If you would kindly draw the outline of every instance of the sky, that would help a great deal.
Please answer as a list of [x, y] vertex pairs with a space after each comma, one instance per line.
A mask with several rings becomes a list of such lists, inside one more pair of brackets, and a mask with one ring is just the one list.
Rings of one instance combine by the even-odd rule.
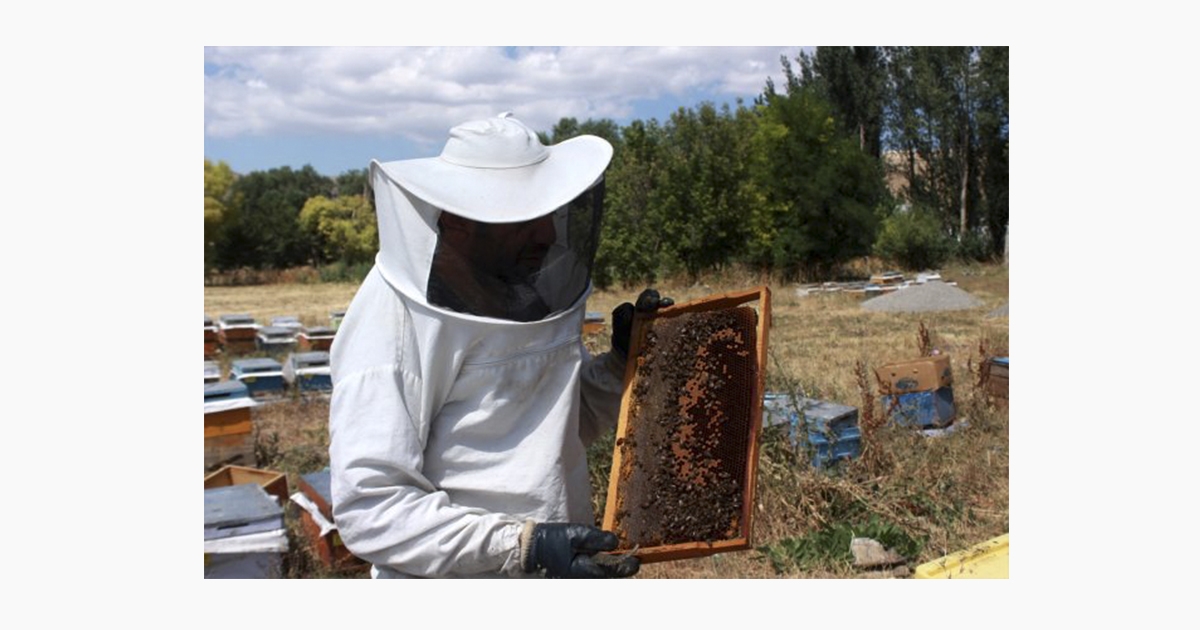
[[549, 132], [561, 118], [612, 119], [621, 127], [636, 119], [665, 121], [680, 107], [695, 107], [704, 101], [735, 107], [738, 99], [749, 105], [770, 80], [783, 85], [781, 55], [794, 62], [803, 47], [672, 46], [526, 47], [204, 47], [204, 154], [210, 161], [224, 161], [237, 173], [287, 166], [298, 168], [308, 164], [326, 176], [366, 167], [372, 158], [385, 161], [438, 155], [449, 129], [459, 123], [508, 111], [535, 130]]

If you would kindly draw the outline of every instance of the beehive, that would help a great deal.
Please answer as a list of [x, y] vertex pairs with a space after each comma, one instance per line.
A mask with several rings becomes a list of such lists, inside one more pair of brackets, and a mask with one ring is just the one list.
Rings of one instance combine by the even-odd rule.
[[336, 332], [332, 327], [318, 326], [315, 327], [308, 327], [303, 330], [297, 335], [298, 347], [299, 351], [330, 351]]
[[329, 353], [324, 351], [294, 353], [289, 356], [283, 367], [283, 378], [292, 387], [299, 391], [328, 391], [332, 389]]
[[715, 296], [635, 317], [603, 527], [619, 537], [618, 552], [634, 551], [643, 563], [749, 549], [754, 486], [761, 419], [770, 294], [765, 286], [751, 291]]
[[206, 313], [204, 319], [204, 355], [206, 359], [215, 356], [219, 347], [219, 333], [216, 325]]
[[248, 314], [226, 314], [218, 317], [218, 338], [220, 346], [229, 352], [234, 353], [253, 352], [256, 348], [256, 338], [259, 327], [252, 316]]

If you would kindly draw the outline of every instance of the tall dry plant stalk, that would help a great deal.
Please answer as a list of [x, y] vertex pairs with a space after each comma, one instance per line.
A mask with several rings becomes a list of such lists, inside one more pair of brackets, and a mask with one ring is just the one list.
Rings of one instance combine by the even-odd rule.
[[867, 364], [860, 359], [855, 362], [854, 373], [860, 396], [861, 403], [859, 421], [862, 449], [860, 460], [867, 470], [876, 473], [887, 467], [890, 463], [886, 451], [880, 446], [879, 431], [886, 422], [887, 414], [876, 414], [875, 396], [870, 385]]
[[920, 357], [927, 357], [932, 356], [933, 348], [930, 333], [925, 325], [924, 321], [920, 321], [918, 332], [918, 353]]

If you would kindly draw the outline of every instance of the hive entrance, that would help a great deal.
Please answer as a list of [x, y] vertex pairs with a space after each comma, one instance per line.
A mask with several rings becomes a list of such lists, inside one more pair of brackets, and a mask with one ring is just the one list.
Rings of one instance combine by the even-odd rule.
[[666, 309], [636, 321], [610, 481], [604, 528], [618, 534], [621, 551], [636, 548], [643, 563], [748, 548], [762, 398], [762, 371], [769, 314], [769, 291], [764, 287], [756, 291], [724, 295]]

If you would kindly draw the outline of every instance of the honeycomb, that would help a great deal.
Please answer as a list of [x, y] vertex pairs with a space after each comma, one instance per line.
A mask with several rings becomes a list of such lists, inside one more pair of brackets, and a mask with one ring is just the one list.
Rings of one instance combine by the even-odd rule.
[[[762, 358], [765, 354], [765, 329], [758, 310], [742, 303], [765, 295], [765, 288], [732, 301], [726, 295], [666, 310], [637, 322], [630, 370], [616, 442], [604, 527], [618, 536], [621, 550], [635, 550], [643, 562], [702, 555], [749, 546], [749, 522], [761, 411]], [[758, 307], [766, 309], [765, 298]]]

